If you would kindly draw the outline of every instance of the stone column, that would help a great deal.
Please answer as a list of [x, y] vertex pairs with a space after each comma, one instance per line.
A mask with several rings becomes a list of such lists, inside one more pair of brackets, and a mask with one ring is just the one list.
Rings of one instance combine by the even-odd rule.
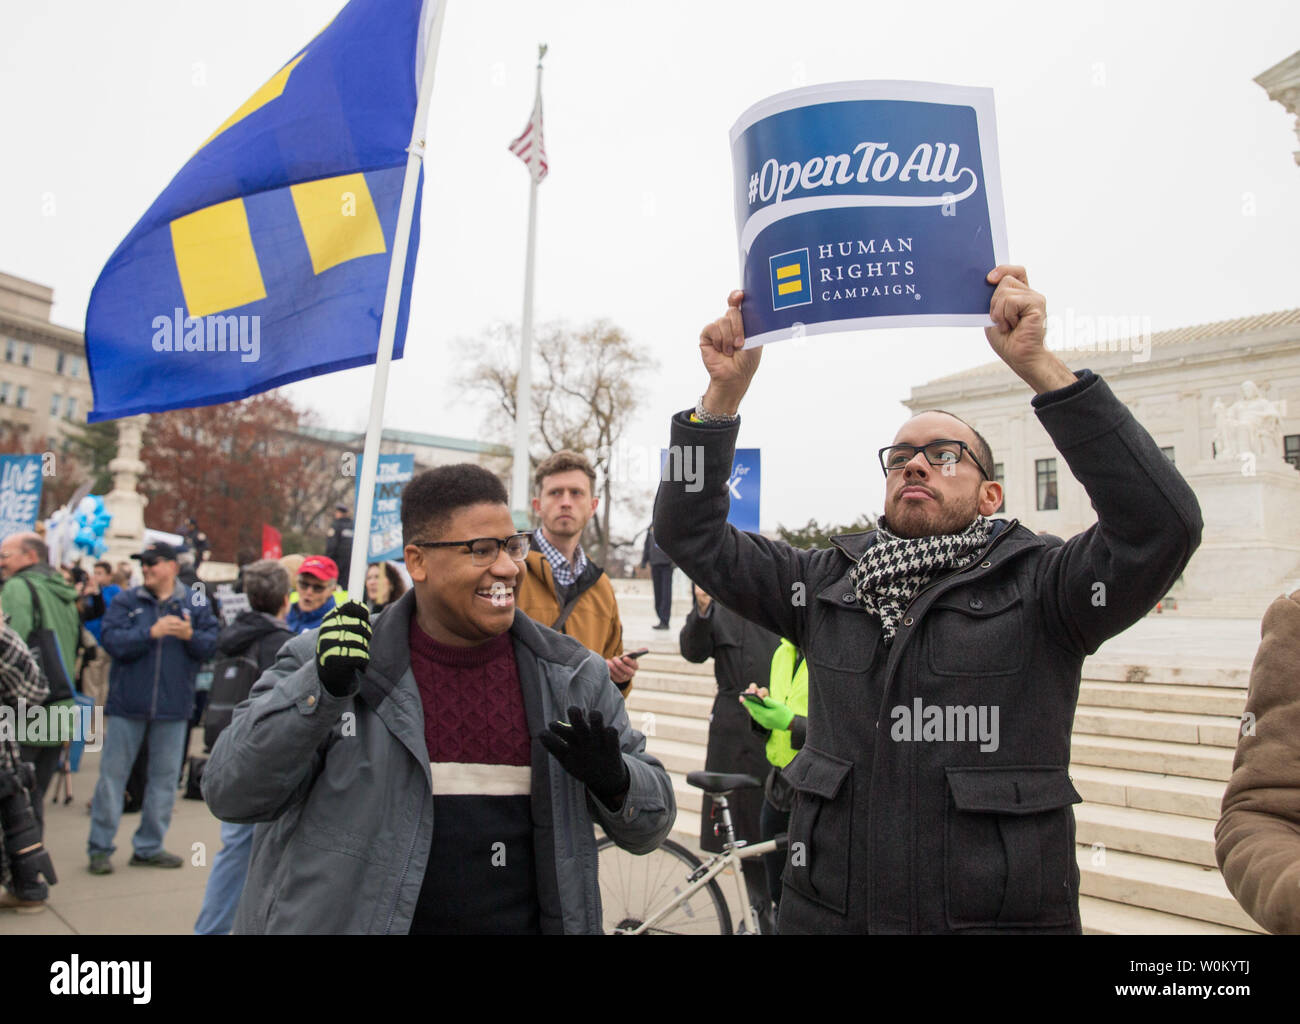
[[148, 499], [135, 489], [146, 466], [139, 458], [143, 431], [148, 421], [147, 414], [117, 420], [118, 454], [108, 467], [113, 476], [114, 488], [104, 497], [105, 508], [113, 517], [105, 535], [107, 546], [106, 559], [115, 564], [139, 552], [143, 548], [144, 523], [143, 512]]
[[1201, 393], [1198, 389], [1179, 392], [1179, 399], [1182, 406], [1184, 423], [1183, 430], [1184, 444], [1176, 448], [1175, 460], [1186, 467], [1210, 458], [1208, 446], [1202, 450], [1200, 409]]

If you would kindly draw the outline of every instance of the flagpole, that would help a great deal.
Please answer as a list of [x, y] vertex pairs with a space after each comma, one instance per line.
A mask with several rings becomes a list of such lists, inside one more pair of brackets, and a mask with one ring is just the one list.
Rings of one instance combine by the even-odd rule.
[[349, 575], [349, 591], [359, 590], [364, 601], [364, 576], [367, 563], [375, 484], [388, 377], [394, 343], [421, 164], [425, 149], [426, 123], [447, 0], [429, 0], [438, 4], [430, 29], [408, 154], [383, 308], [368, 423], [365, 436]]
[[[537, 195], [541, 153], [539, 130], [536, 124], [529, 156], [530, 190], [524, 296], [520, 347], [520, 367], [516, 391], [516, 424], [512, 471], [512, 495], [514, 526], [520, 530], [526, 529], [531, 521], [529, 444], [531, 417], [531, 359], [533, 316], [533, 294]], [[539, 107], [542, 60], [548, 48], [543, 43], [539, 48], [536, 76], [534, 112]]]

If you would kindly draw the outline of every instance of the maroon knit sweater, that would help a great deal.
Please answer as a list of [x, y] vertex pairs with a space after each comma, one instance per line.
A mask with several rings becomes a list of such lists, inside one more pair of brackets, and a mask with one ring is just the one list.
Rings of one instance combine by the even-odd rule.
[[531, 742], [512, 639], [508, 632], [475, 647], [455, 647], [437, 642], [422, 631], [413, 615], [409, 631], [411, 666], [421, 695], [426, 740], [434, 786], [434, 833], [424, 880], [411, 927], [411, 934], [538, 933], [539, 909], [535, 872], [530, 797]]
[[508, 632], [475, 647], [456, 647], [440, 643], [424, 633], [412, 615], [409, 636], [412, 670], [419, 688], [424, 712], [425, 738], [431, 762], [449, 762], [520, 765], [530, 765], [531, 744], [511, 637]]

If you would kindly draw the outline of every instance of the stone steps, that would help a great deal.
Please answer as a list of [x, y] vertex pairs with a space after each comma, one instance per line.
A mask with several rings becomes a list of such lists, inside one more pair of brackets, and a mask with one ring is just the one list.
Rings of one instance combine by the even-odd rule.
[[1081, 894], [1115, 902], [1253, 932], [1263, 931], [1239, 906], [1229, 892], [1219, 872], [1214, 869], [1110, 849], [1094, 852], [1089, 846], [1078, 846], [1077, 855], [1081, 876]]
[[1077, 791], [1088, 802], [1177, 814], [1218, 821], [1224, 787], [1223, 782], [1079, 764], [1071, 764], [1070, 773]]
[[1217, 867], [1214, 852], [1214, 822], [1205, 819], [1118, 806], [1086, 802], [1075, 807], [1076, 835], [1077, 842], [1095, 848], [1102, 846], [1109, 850], [1118, 850], [1213, 868]]
[[1110, 736], [1100, 736], [1075, 732], [1072, 739], [1072, 762], [1082, 764], [1226, 782], [1230, 778], [1234, 751], [1228, 748]]
[[1103, 681], [1084, 681], [1080, 689], [1078, 705], [1091, 707], [1128, 708], [1157, 712], [1170, 712], [1212, 715], [1239, 718], [1245, 709], [1246, 691], [1233, 687], [1222, 687], [1156, 684], [1152, 683], [1132, 684]]
[[1238, 689], [1243, 691], [1248, 688], [1250, 664], [1224, 661], [1220, 664], [1206, 663], [1202, 660], [1189, 664], [1164, 656], [1128, 660], [1094, 657], [1086, 660], [1083, 667], [1082, 682], [1141, 683]]
[[1258, 933], [1177, 915], [1088, 896], [1081, 896], [1079, 901], [1080, 913], [1084, 934], [1101, 935], [1245, 935]]
[[1108, 707], [1081, 706], [1076, 709], [1074, 732], [1100, 736], [1111, 736], [1223, 747], [1235, 750], [1241, 722], [1240, 717], [1232, 717]]
[[699, 675], [671, 673], [641, 667], [634, 677], [633, 696], [642, 691], [648, 691], [711, 697], [716, 693], [716, 685], [713, 678]]

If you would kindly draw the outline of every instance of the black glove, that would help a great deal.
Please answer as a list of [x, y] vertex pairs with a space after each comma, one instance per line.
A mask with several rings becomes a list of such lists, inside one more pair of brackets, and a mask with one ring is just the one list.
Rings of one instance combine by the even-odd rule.
[[316, 668], [318, 677], [326, 690], [334, 696], [344, 696], [351, 687], [355, 672], [365, 672], [369, 661], [369, 642], [372, 634], [367, 608], [356, 602], [350, 601], [326, 614], [319, 629], [316, 650]]
[[551, 722], [548, 731], [540, 736], [540, 741], [569, 773], [587, 786], [591, 793], [608, 806], [620, 805], [630, 786], [630, 773], [622, 757], [617, 729], [605, 725], [600, 711], [592, 710], [586, 720], [580, 707], [572, 706], [568, 709], [569, 723]]

